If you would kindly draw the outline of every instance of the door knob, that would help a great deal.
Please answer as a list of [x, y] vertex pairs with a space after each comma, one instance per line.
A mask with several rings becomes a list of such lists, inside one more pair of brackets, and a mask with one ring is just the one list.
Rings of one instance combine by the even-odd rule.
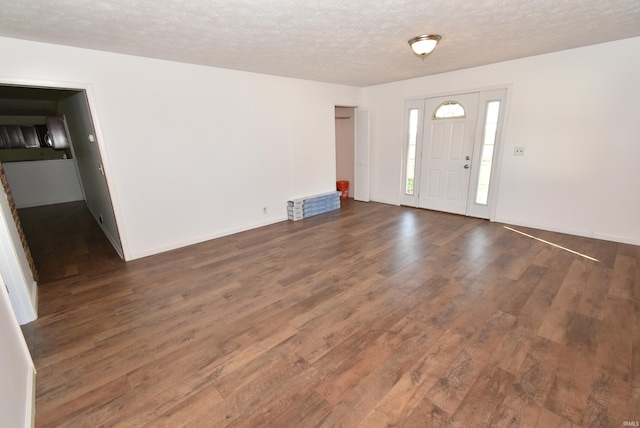
[[470, 156], [466, 156], [465, 159], [466, 160], [470, 160]]
[[469, 169], [469, 165], [467, 164], [465, 164], [464, 167], [465, 169]]

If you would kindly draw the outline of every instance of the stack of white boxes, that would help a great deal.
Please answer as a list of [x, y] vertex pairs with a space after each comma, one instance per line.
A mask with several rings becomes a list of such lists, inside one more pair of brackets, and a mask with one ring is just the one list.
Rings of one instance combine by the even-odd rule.
[[340, 191], [333, 191], [325, 193], [301, 198], [288, 201], [288, 205], [287, 209], [288, 213], [288, 219], [295, 221], [310, 217], [327, 212], [335, 210], [340, 208]]

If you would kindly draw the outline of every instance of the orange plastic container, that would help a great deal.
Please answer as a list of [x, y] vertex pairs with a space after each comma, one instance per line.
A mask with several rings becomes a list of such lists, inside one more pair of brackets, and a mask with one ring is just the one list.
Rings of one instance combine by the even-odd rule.
[[337, 190], [342, 192], [341, 193], [340, 199], [344, 199], [348, 198], [349, 192], [349, 181], [343, 180], [341, 180], [336, 182]]

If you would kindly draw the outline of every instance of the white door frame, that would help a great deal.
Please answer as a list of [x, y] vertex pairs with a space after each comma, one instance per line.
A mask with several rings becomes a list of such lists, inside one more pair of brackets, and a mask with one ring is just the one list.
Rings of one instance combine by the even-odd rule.
[[[95, 98], [93, 84], [86, 82], [66, 82], [31, 79], [19, 79], [2, 76], [0, 76], [0, 85], [7, 85], [49, 89], [84, 91], [96, 138], [98, 142], [103, 142], [107, 140], [103, 137], [101, 124], [99, 118], [100, 117]], [[115, 186], [112, 182], [113, 175], [110, 160], [104, 144], [98, 144], [97, 147], [102, 163], [104, 179], [106, 180], [112, 207], [119, 234], [123, 258], [128, 261], [130, 252], [120, 209], [120, 205]]]
[[37, 286], [28, 263], [26, 255], [21, 243], [16, 224], [12, 216], [8, 200], [3, 193], [0, 197], [0, 270], [3, 276], [3, 280], [5, 285], [17, 319], [20, 324], [25, 324], [35, 320], [37, 316]]
[[[13, 219], [6, 211], [0, 218], [0, 234], [4, 234], [8, 238], [0, 248], [0, 263], [11, 268], [4, 268], [6, 284], [16, 316], [21, 324], [31, 322], [37, 318], [37, 286], [30, 271], [24, 268], [24, 251], [18, 236], [12, 232], [17, 228]], [[90, 83], [46, 81], [29, 79], [17, 79], [0, 76], [0, 85], [8, 85], [30, 87], [84, 91], [98, 141], [104, 141], [95, 100], [93, 87]], [[111, 169], [108, 156], [101, 144], [98, 148], [101, 157], [105, 177], [108, 187], [113, 190], [110, 193], [111, 202], [121, 241], [123, 254], [126, 260], [129, 253], [127, 241], [115, 187], [110, 185]]]
[[[418, 207], [419, 180], [421, 152], [416, 154], [416, 181], [414, 185], [414, 194], [408, 196], [405, 192], [407, 153], [408, 140], [409, 136], [408, 129], [408, 111], [413, 108], [420, 108], [418, 128], [420, 134], [418, 136], [420, 151], [422, 144], [425, 112], [423, 107], [428, 99], [446, 96], [453, 99], [457, 96], [476, 92], [480, 94], [478, 106], [472, 162], [471, 166], [472, 172], [470, 182], [466, 215], [489, 219], [491, 221], [495, 221], [495, 217], [502, 153], [504, 134], [507, 118], [511, 85], [507, 84], [493, 87], [447, 93], [443, 93], [417, 98], [412, 98], [405, 101], [404, 113], [402, 151], [402, 178], [400, 190], [400, 205]], [[487, 105], [491, 101], [500, 101], [500, 108], [491, 171], [491, 178], [487, 205], [483, 207], [481, 213], [477, 212], [475, 201], [479, 168], [480, 164]]]

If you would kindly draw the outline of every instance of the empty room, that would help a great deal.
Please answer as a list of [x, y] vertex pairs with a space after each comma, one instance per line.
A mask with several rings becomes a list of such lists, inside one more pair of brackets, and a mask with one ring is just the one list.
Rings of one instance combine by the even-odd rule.
[[5, 196], [0, 196], [1, 345], [0, 411], [4, 426], [403, 427], [609, 427], [640, 426], [640, 4], [636, 1], [583, 2], [338, 1], [98, 2], [67, 1], [54, 5], [38, 0], [28, 4], [4, 2], [0, 14], [0, 172]]

